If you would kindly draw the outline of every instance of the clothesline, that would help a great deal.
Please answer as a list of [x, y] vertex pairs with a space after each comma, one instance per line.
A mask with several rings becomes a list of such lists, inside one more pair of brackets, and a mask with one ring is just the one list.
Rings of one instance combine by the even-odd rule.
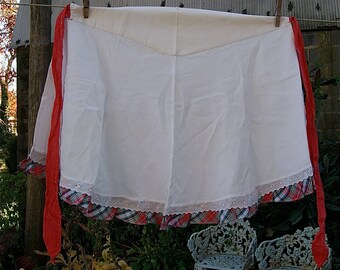
[[24, 3], [13, 3], [5, 2], [1, 2], [0, 4], [3, 5], [10, 5], [27, 6], [35, 6], [46, 7], [50, 7], [63, 8], [66, 6], [64, 5], [54, 5], [44, 4], [40, 4]]
[[[1, 2], [0, 4], [5, 5], [11, 5], [28, 6], [33, 6], [50, 7], [63, 8], [66, 6], [64, 5], [58, 5], [40, 4], [35, 4], [19, 3], [15, 3]], [[333, 20], [329, 20], [311, 19], [307, 19], [297, 18], [297, 20], [302, 21], [320, 22], [323, 23], [335, 23], [340, 24], [340, 21]]]
[[[57, 5], [41, 4], [37, 4], [19, 3], [14, 3], [4, 2], [0, 2], [1, 5], [10, 5], [27, 6], [35, 6], [48, 7], [63, 8], [66, 6], [62, 5]], [[313, 19], [309, 19], [297, 18], [297, 20], [302, 21], [316, 22], [325, 23], [333, 23], [340, 24], [340, 21], [332, 20], [327, 20]]]

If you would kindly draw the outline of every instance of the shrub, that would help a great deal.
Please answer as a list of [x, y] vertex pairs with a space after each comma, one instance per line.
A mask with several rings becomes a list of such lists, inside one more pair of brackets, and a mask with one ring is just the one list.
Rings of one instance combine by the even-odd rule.
[[134, 225], [116, 220], [114, 222], [98, 221], [86, 218], [78, 211], [76, 207], [67, 205], [63, 203], [64, 232], [66, 233], [68, 238], [74, 245], [81, 246], [86, 254], [100, 255], [105, 244], [107, 244], [107, 238], [109, 235], [112, 253], [119, 257], [124, 259], [134, 270], [155, 270], [159, 269], [164, 270], [176, 270], [193, 269], [193, 261], [187, 247], [187, 240], [193, 232], [201, 229], [206, 226], [190, 226], [186, 228], [174, 228], [164, 231], [159, 231], [159, 226], [150, 224], [143, 226]]
[[21, 174], [15, 175], [7, 173], [1, 173], [0, 176], [0, 269], [12, 269], [15, 262], [15, 258], [18, 258], [19, 254], [22, 254], [23, 224], [24, 220], [25, 196], [25, 176]]

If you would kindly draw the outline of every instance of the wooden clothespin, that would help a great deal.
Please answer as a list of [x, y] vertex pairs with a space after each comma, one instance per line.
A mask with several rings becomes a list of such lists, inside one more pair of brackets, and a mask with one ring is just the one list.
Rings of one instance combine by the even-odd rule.
[[88, 18], [89, 16], [89, 0], [83, 0], [83, 12], [84, 18]]
[[276, 3], [276, 13], [275, 22], [275, 26], [278, 27], [280, 26], [281, 16], [282, 4], [282, 0], [277, 0]]

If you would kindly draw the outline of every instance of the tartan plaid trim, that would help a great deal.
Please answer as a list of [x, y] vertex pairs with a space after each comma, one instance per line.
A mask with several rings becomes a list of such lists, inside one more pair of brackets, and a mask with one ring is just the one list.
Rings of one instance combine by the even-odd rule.
[[237, 219], [250, 218], [257, 210], [258, 204], [273, 202], [289, 202], [297, 200], [313, 192], [314, 188], [312, 178], [310, 177], [297, 183], [266, 194], [259, 199], [258, 203], [245, 208], [235, 208], [218, 211], [208, 211], [197, 213], [189, 213], [173, 215], [164, 215], [160, 213], [145, 212], [133, 210], [109, 207], [93, 204], [91, 201], [91, 196], [62, 187], [60, 187], [59, 193], [62, 200], [69, 204], [77, 206], [85, 216], [95, 219], [106, 220], [111, 220], [114, 218], [130, 223], [139, 225], [143, 225], [151, 223], [160, 225], [160, 229], [166, 229], [169, 227], [185, 227], [189, 224], [219, 224], [231, 222]]
[[[312, 177], [306, 179], [290, 186], [284, 187], [278, 190], [269, 193], [259, 198], [258, 203], [245, 208], [234, 208], [217, 211], [207, 211], [196, 213], [191, 213], [171, 215], [164, 215], [160, 213], [145, 212], [97, 205], [91, 202], [91, 196], [62, 187], [59, 188], [59, 193], [61, 200], [72, 205], [76, 205], [85, 216], [95, 219], [104, 220], [111, 220], [115, 218], [129, 223], [141, 225], [151, 224], [158, 224], [162, 230], [171, 227], [185, 227], [189, 224], [219, 224], [231, 222], [237, 219], [250, 218], [257, 210], [257, 205], [272, 202], [288, 202], [295, 201], [309, 194], [313, 193], [314, 187]], [[32, 174], [40, 178], [44, 178], [46, 166], [38, 163], [29, 158], [22, 161], [19, 165], [20, 170], [28, 174]]]
[[259, 204], [261, 204], [271, 202], [290, 202], [295, 201], [300, 199], [306, 195], [313, 193], [314, 189], [313, 180], [312, 182], [312, 177], [308, 177], [305, 181], [301, 181], [293, 185], [286, 187], [280, 189], [267, 194], [263, 196], [259, 199]]
[[46, 165], [41, 164], [33, 161], [32, 159], [28, 158], [26, 159], [25, 159], [19, 163], [19, 170], [20, 170], [27, 174], [31, 174], [38, 177], [39, 178], [45, 178], [45, 173]]

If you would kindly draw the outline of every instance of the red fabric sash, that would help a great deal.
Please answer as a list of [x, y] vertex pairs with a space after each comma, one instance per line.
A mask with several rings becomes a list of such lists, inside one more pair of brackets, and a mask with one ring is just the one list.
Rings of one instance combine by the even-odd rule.
[[60, 121], [62, 106], [62, 71], [63, 51], [64, 27], [65, 19], [70, 18], [70, 7], [68, 4], [58, 16], [55, 28], [53, 53], [52, 58], [52, 70], [56, 92], [55, 97], [51, 120], [51, 128], [48, 143], [48, 149], [46, 159], [46, 181], [45, 202], [44, 213], [43, 236], [46, 247], [52, 261], [53, 263], [61, 248], [61, 212], [59, 204], [58, 191], [60, 171], [59, 142], [60, 144]]
[[323, 185], [321, 179], [318, 163], [319, 156], [318, 149], [318, 140], [315, 122], [315, 108], [314, 97], [311, 83], [309, 79], [309, 73], [306, 60], [304, 53], [304, 45], [302, 36], [299, 25], [295, 17], [291, 17], [290, 20], [293, 29], [296, 49], [299, 63], [302, 80], [305, 92], [305, 105], [307, 125], [307, 133], [310, 157], [314, 172], [314, 182], [316, 190], [316, 194], [318, 218], [319, 230], [314, 239], [312, 246], [312, 252], [317, 266], [320, 267], [325, 263], [328, 258], [328, 253], [329, 251], [325, 241], [325, 223], [326, 215]]

